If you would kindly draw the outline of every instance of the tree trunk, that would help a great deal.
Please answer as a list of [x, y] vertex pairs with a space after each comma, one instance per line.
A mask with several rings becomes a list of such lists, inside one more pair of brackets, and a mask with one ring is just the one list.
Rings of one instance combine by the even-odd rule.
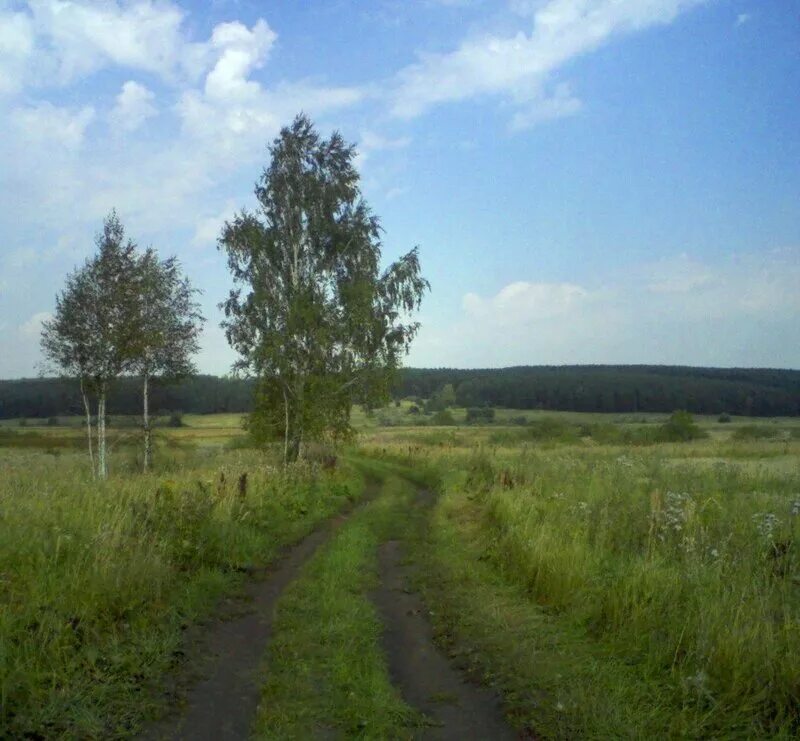
[[284, 441], [284, 466], [289, 462], [288, 458], [289, 450], [289, 402], [285, 385], [282, 389], [283, 391], [285, 418]]
[[92, 475], [94, 479], [96, 475], [93, 446], [93, 435], [90, 405], [82, 377], [80, 383], [81, 392], [86, 418], [87, 432], [88, 450]]
[[145, 372], [143, 378], [143, 434], [144, 440], [143, 467], [144, 473], [150, 469], [152, 449], [151, 432], [149, 417], [149, 375]]
[[99, 392], [98, 401], [98, 419], [97, 423], [98, 441], [98, 477], [101, 479], [107, 479], [107, 457], [106, 434], [106, 391], [105, 384], [102, 384]]

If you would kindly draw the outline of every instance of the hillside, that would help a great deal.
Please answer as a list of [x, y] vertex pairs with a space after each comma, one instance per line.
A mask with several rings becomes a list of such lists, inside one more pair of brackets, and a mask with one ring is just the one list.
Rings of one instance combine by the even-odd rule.
[[[667, 412], [680, 408], [701, 414], [727, 413], [752, 416], [792, 416], [800, 414], [800, 371], [775, 369], [729, 369], [670, 366], [522, 366], [500, 369], [403, 369], [398, 376], [394, 396], [428, 398], [447, 384], [453, 384], [458, 406], [491, 406], [522, 409], [541, 409], [595, 412]], [[175, 385], [155, 385], [150, 406], [157, 414], [178, 411], [189, 413], [248, 412], [251, 405], [253, 381], [202, 375]], [[83, 413], [77, 383], [71, 379], [39, 378], [0, 381], [0, 418], [46, 417]], [[123, 377], [113, 388], [109, 405], [112, 414], [138, 414], [140, 409], [140, 391], [137, 379]]]

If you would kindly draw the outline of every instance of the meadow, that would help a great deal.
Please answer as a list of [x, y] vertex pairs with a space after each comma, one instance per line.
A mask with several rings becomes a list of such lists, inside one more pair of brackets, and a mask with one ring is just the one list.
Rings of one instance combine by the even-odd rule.
[[[404, 540], [440, 644], [462, 670], [501, 693], [510, 725], [543, 738], [796, 737], [800, 729], [800, 426], [797, 419], [699, 418], [697, 438], [666, 442], [667, 415], [606, 415], [498, 410], [494, 424], [465, 426], [466, 410], [451, 410], [457, 425], [437, 426], [410, 413], [405, 403], [372, 413], [355, 412], [360, 435], [333, 471], [312, 461], [282, 471], [271, 452], [249, 448], [237, 415], [184, 416], [182, 427], [159, 426], [155, 472], [140, 475], [135, 429], [121, 418], [112, 428], [112, 476], [104, 483], [90, 480], [78, 421], [8, 423], [0, 427], [0, 691], [2, 736], [114, 738], [135, 735], [170, 702], [164, 679], [183, 662], [185, 630], [210, 618], [223, 595], [236, 594], [251, 571], [362, 495], [366, 475], [386, 482], [378, 498], [351, 518], [279, 599], [275, 639], [267, 654], [262, 706], [253, 731], [257, 737], [291, 737], [325, 728], [344, 737], [410, 737], [422, 721], [391, 684], [380, 645], [381, 624], [367, 596], [376, 581], [375, 550], [387, 537]], [[416, 510], [409, 503], [419, 485], [437, 492], [431, 504]]]

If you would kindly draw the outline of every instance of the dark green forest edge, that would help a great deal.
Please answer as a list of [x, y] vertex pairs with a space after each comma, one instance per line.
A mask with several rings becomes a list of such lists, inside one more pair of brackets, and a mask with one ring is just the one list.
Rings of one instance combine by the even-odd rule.
[[[634, 366], [527, 366], [496, 369], [403, 369], [398, 373], [393, 390], [393, 397], [430, 399], [450, 383], [455, 391], [455, 401], [458, 406], [556, 410], [590, 412], [669, 412], [682, 408], [697, 414], [729, 414], [747, 416], [795, 416], [800, 414], [800, 371], [776, 369], [728, 369], [638, 365]], [[155, 385], [152, 391], [152, 408], [158, 415], [179, 412], [200, 414], [249, 412], [252, 408], [254, 385], [250, 380], [202, 375], [171, 385]], [[0, 381], [0, 418], [43, 418], [83, 413], [78, 385], [73, 379], [39, 378]], [[112, 388], [109, 401], [114, 414], [140, 414], [140, 385], [137, 379], [121, 378]]]

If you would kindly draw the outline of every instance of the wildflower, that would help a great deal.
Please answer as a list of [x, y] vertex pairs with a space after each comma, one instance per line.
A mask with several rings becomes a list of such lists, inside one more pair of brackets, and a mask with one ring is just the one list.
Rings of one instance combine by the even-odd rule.
[[756, 513], [751, 518], [754, 523], [759, 534], [765, 539], [770, 541], [774, 539], [774, 534], [776, 530], [780, 525], [780, 519], [773, 513]]

